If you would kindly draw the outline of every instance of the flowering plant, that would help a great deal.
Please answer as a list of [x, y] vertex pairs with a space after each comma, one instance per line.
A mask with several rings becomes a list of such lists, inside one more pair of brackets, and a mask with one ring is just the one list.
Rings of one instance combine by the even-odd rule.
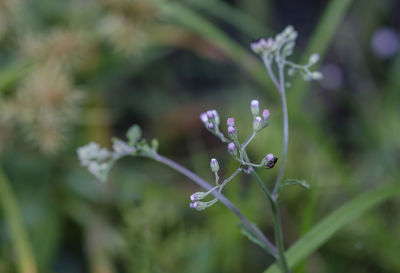
[[[283, 237], [278, 204], [278, 196], [284, 187], [290, 185], [299, 185], [306, 188], [310, 188], [306, 181], [293, 179], [283, 180], [289, 137], [289, 124], [285, 90], [288, 84], [285, 79], [286, 74], [290, 76], [299, 72], [305, 80], [317, 80], [322, 78], [322, 73], [310, 71], [310, 67], [320, 59], [316, 53], [310, 56], [308, 64], [302, 65], [291, 62], [286, 58], [292, 54], [297, 36], [297, 32], [290, 25], [280, 33], [273, 38], [257, 40], [251, 44], [252, 50], [260, 56], [272, 81], [278, 90], [281, 99], [283, 116], [283, 142], [282, 153], [279, 160], [279, 171], [272, 190], [268, 188], [257, 173], [257, 168], [271, 169], [278, 163], [278, 159], [273, 153], [268, 153], [257, 163], [252, 162], [246, 152], [246, 148], [259, 132], [268, 126], [270, 121], [270, 112], [267, 108], [260, 112], [259, 100], [251, 100], [250, 105], [250, 111], [252, 115], [252, 131], [249, 137], [241, 143], [238, 137], [238, 129], [233, 117], [227, 118], [227, 136], [220, 130], [221, 120], [217, 110], [210, 110], [200, 114], [200, 119], [208, 130], [226, 144], [228, 152], [239, 164], [238, 168], [227, 178], [221, 181], [219, 175], [220, 166], [216, 158], [212, 158], [210, 162], [210, 168], [215, 178], [215, 187], [211, 185], [194, 173], [175, 162], [157, 153], [158, 141], [153, 139], [150, 144], [145, 140], [141, 138], [141, 130], [136, 124], [127, 131], [127, 141], [113, 137], [113, 151], [101, 147], [95, 143], [91, 143], [78, 149], [78, 155], [82, 165], [88, 168], [91, 173], [104, 182], [113, 164], [119, 159], [125, 156], [138, 156], [150, 158], [166, 165], [186, 176], [206, 190], [193, 193], [190, 197], [190, 207], [200, 211], [206, 209], [220, 201], [237, 215], [243, 224], [243, 232], [254, 242], [262, 247], [277, 260], [282, 272], [286, 273], [290, 272], [284, 251]], [[239, 173], [244, 173], [253, 176], [271, 205], [273, 216], [276, 246], [229, 201], [222, 193], [225, 186]], [[213, 199], [209, 201], [202, 201], [210, 195], [214, 195]]]

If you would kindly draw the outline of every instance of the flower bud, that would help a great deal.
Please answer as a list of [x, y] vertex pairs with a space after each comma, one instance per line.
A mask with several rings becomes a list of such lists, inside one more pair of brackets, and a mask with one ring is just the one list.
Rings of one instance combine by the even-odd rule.
[[268, 109], [264, 109], [262, 115], [262, 125], [263, 129], [264, 127], [268, 126], [269, 122], [270, 111]]
[[253, 122], [253, 130], [254, 132], [258, 132], [263, 128], [262, 124], [262, 120], [261, 117], [257, 117], [259, 116], [255, 117], [254, 121]]
[[234, 118], [230, 117], [232, 118], [228, 118], [227, 121], [227, 126], [229, 127], [230, 126], [234, 127], [235, 126], [235, 122]]
[[315, 53], [311, 55], [309, 59], [309, 64], [314, 64], [318, 62], [320, 58], [319, 54]]
[[213, 123], [207, 123], [207, 128], [211, 130], [213, 130], [215, 127]]
[[237, 137], [237, 132], [235, 127], [233, 126], [229, 126], [227, 130], [228, 131], [228, 135], [229, 135], [231, 139], [236, 139]]
[[230, 152], [234, 152], [232, 151], [236, 150], [236, 145], [232, 142], [231, 141], [228, 145], [228, 151]]
[[197, 193], [193, 193], [190, 197], [191, 200], [194, 201], [200, 200], [204, 199], [207, 195], [207, 193], [203, 192], [195, 192]]
[[251, 48], [253, 52], [257, 54], [261, 54], [267, 50], [268, 48], [268, 44], [266, 40], [262, 38], [259, 39], [251, 43]]
[[323, 78], [323, 77], [322, 73], [315, 71], [317, 72], [312, 72], [311, 74], [311, 78], [314, 80], [319, 80]]
[[259, 101], [257, 100], [252, 100], [251, 103], [251, 111], [253, 115], [253, 116], [257, 116], [259, 113]]
[[279, 158], [275, 157], [272, 153], [265, 155], [266, 164], [266, 168], [269, 169], [273, 168], [275, 165], [278, 159]]
[[228, 145], [228, 152], [233, 155], [236, 156], [237, 154], [237, 152], [236, 145], [232, 142], [231, 141]]
[[220, 119], [217, 111], [216, 110], [212, 110], [212, 111], [214, 118], [215, 123], [218, 125], [220, 124]]
[[193, 208], [199, 211], [203, 210], [207, 208], [207, 204], [204, 202], [199, 201], [195, 201], [195, 202], [190, 203], [190, 208]]
[[210, 167], [212, 171], [213, 173], [214, 171], [214, 173], [219, 171], [219, 166], [218, 161], [214, 158], [212, 158], [210, 162]]
[[200, 118], [203, 123], [207, 123], [208, 121], [207, 113], [202, 113], [200, 116]]
[[269, 119], [270, 113], [271, 112], [267, 109], [264, 109], [263, 112], [262, 116], [264, 120], [265, 120]]

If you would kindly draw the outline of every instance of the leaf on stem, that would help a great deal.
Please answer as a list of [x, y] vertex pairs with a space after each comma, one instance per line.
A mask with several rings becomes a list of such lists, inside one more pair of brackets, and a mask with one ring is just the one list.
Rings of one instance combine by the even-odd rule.
[[246, 236], [249, 240], [266, 250], [269, 253], [271, 253], [271, 251], [268, 247], [267, 245], [266, 245], [255, 236], [252, 231], [247, 228], [243, 223], [239, 223], [238, 225], [241, 230], [242, 234]]
[[296, 185], [300, 186], [309, 190], [311, 188], [309, 184], [305, 181], [304, 180], [292, 179], [286, 179], [280, 186], [277, 195], [279, 195], [282, 189], [288, 186], [295, 185]]

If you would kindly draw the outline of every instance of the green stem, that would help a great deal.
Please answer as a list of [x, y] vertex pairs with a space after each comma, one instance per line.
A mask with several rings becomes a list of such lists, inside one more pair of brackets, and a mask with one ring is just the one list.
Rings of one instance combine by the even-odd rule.
[[[251, 223], [223, 194], [218, 194], [217, 190], [210, 193], [219, 198], [220, 202], [222, 203], [233, 212], [252, 233], [264, 244], [265, 248], [273, 257], [277, 258], [277, 249], [262, 232]], [[178, 172], [187, 177], [200, 186], [208, 191], [213, 187], [203, 179], [181, 165], [159, 154], [154, 151], [153, 156], [148, 158], [153, 159], [173, 169]]]
[[279, 91], [281, 100], [283, 115], [283, 141], [282, 154], [280, 160], [280, 166], [277, 178], [276, 179], [274, 188], [271, 196], [275, 199], [277, 192], [282, 181], [285, 169], [288, 149], [289, 137], [289, 129], [288, 110], [287, 106], [285, 90], [284, 81], [284, 64], [282, 63], [278, 64], [279, 68], [279, 76], [280, 82], [279, 86], [277, 86]]
[[37, 268], [36, 263], [32, 252], [30, 243], [28, 240], [28, 236], [27, 232], [24, 227], [22, 218], [20, 214], [18, 204], [9, 182], [0, 166], [0, 201], [4, 211], [4, 214], [10, 230], [12, 242], [17, 257], [17, 261], [18, 272], [23, 273], [37, 273]]
[[[278, 250], [279, 259], [279, 263], [281, 267], [282, 273], [290, 273], [290, 272], [286, 258], [284, 248], [282, 231], [282, 227], [279, 215], [279, 209], [277, 201], [277, 195], [281, 181], [282, 182], [283, 177], [285, 168], [288, 149], [289, 137], [289, 130], [288, 111], [286, 99], [284, 80], [284, 67], [285, 63], [282, 59], [277, 62], [278, 67], [279, 79], [279, 83], [276, 78], [274, 73], [271, 67], [271, 63], [266, 56], [265, 58], [263, 58], [266, 69], [272, 80], [279, 92], [281, 100], [283, 116], [283, 141], [282, 154], [280, 160], [280, 166], [278, 174], [272, 194], [271, 196], [268, 191], [263, 190], [266, 192], [272, 208], [275, 234], [275, 239]], [[257, 179], [260, 185], [262, 184], [264, 190], [265, 185], [255, 172], [254, 170], [253, 173]]]
[[253, 140], [256, 134], [253, 132], [249, 138], [242, 144], [241, 149], [245, 149], [249, 143]]
[[254, 169], [253, 168], [252, 174], [256, 179], [256, 180], [259, 185], [263, 190], [267, 197], [270, 203], [272, 209], [273, 217], [273, 222], [275, 234], [275, 241], [278, 251], [278, 259], [281, 269], [283, 273], [290, 273], [290, 271], [285, 254], [284, 246], [283, 241], [282, 228], [280, 219], [279, 215], [279, 209], [277, 201], [277, 199], [274, 199], [260, 177], [258, 175]]

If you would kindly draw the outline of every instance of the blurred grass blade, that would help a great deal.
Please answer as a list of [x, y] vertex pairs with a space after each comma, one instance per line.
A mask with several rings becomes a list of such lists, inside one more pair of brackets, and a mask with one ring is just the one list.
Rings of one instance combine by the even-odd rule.
[[[215, 46], [236, 63], [239, 67], [243, 67], [245, 71], [249, 73], [256, 81], [267, 89], [273, 88], [272, 82], [266, 74], [264, 68], [259, 60], [250, 53], [250, 47], [247, 49], [243, 48], [239, 43], [233, 40], [222, 31], [220, 30], [200, 15], [177, 3], [173, 2], [162, 3], [156, 0], [152, 0], [155, 1], [169, 19], [195, 32], [211, 44]], [[278, 97], [277, 92], [270, 92], [271, 97], [272, 96]]]
[[271, 30], [266, 26], [258, 22], [252, 17], [245, 13], [239, 9], [235, 9], [224, 2], [219, 0], [205, 0], [201, 1], [195, 0], [184, 0], [190, 5], [199, 9], [203, 10], [213, 16], [230, 24], [239, 30], [248, 37], [251, 37], [252, 39], [256, 38], [260, 36], [271, 36]]
[[18, 80], [29, 72], [31, 67], [31, 64], [27, 62], [22, 62], [16, 61], [9, 64], [4, 68], [0, 68], [0, 94], [4, 91], [5, 91], [17, 82]]
[[23, 273], [36, 273], [37, 271], [36, 263], [33, 255], [31, 246], [28, 240], [28, 236], [27, 232], [24, 227], [22, 219], [17, 202], [16, 198], [10, 186], [10, 184], [7, 178], [0, 166], [0, 202], [3, 209], [5, 218], [7, 222], [11, 236], [12, 243], [15, 249], [16, 254], [17, 258], [17, 264], [18, 272]]
[[[360, 195], [339, 208], [326, 217], [299, 240], [286, 252], [290, 268], [292, 268], [308, 257], [310, 255], [337, 232], [341, 228], [350, 222], [354, 220], [383, 202], [400, 194], [400, 183], [395, 183], [386, 185]], [[264, 273], [280, 273], [279, 269], [275, 264], [268, 269]]]
[[[307, 63], [310, 55], [314, 53], [318, 53], [322, 57], [324, 56], [328, 48], [331, 43], [336, 31], [348, 9], [353, 0], [331, 0], [327, 6], [316, 29], [313, 33], [306, 52], [303, 56], [301, 63]], [[301, 100], [305, 95], [308, 89], [310, 83], [305, 81], [301, 77], [297, 77], [295, 81], [293, 87], [293, 91], [289, 93], [292, 97], [288, 100], [290, 107], [295, 106], [299, 107]]]

